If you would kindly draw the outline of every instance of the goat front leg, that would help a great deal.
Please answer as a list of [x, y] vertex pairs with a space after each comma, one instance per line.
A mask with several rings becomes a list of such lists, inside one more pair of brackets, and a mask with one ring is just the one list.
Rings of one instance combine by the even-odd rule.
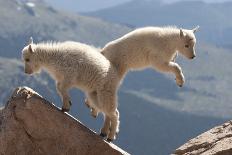
[[154, 67], [159, 70], [165, 72], [172, 72], [176, 77], [176, 84], [180, 87], [182, 87], [185, 82], [185, 79], [181, 68], [177, 63], [173, 62], [167, 62], [169, 63], [156, 64]]
[[181, 68], [177, 63], [173, 62], [169, 62], [167, 66], [167, 68], [169, 68], [171, 72], [173, 72], [175, 74], [176, 78], [176, 84], [180, 87], [182, 87], [185, 82], [184, 74], [183, 73]]
[[68, 88], [65, 84], [61, 82], [57, 82], [56, 86], [57, 90], [57, 91], [59, 94], [62, 100], [63, 104], [62, 108], [62, 112], [68, 112], [70, 109], [70, 107], [72, 103], [69, 95], [68, 94]]
[[108, 136], [107, 141], [111, 142], [112, 141], [115, 139], [117, 134], [118, 134], [119, 130], [119, 122], [120, 124], [119, 119], [119, 114], [118, 110], [114, 111], [116, 112], [110, 113], [109, 118], [110, 116], [110, 121], [111, 125], [110, 123], [110, 128]]
[[110, 117], [108, 115], [104, 115], [104, 124], [101, 130], [100, 136], [102, 137], [106, 137], [109, 133], [111, 124]]

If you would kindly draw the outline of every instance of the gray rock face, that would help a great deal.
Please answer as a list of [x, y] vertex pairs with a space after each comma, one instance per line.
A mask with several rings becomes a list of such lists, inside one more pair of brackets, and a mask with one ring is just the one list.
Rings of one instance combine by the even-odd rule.
[[6, 105], [0, 112], [0, 154], [9, 155], [15, 154], [20, 155], [46, 155], [44, 154], [53, 155], [101, 155], [128, 155], [128, 153], [122, 150], [113, 144], [105, 142], [101, 138], [70, 115], [63, 113], [55, 106], [44, 99], [30, 88], [24, 87], [16, 89]]
[[232, 155], [232, 121], [229, 121], [220, 126], [215, 127], [212, 129], [202, 134], [197, 137], [192, 139], [182, 146], [175, 150], [175, 153], [172, 155]]

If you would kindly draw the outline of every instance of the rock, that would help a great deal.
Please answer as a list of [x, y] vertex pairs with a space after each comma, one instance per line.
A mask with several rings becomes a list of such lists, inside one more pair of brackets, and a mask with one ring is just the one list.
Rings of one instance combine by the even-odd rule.
[[182, 146], [175, 150], [174, 154], [172, 155], [232, 155], [232, 121], [230, 121], [228, 122], [223, 124], [223, 125], [215, 127], [212, 129], [202, 134], [197, 137], [192, 139]]
[[25, 87], [21, 87], [16, 89], [4, 108], [0, 110], [0, 154], [7, 155], [17, 154], [18, 155], [65, 155], [128, 155], [128, 153], [111, 143], [106, 142], [102, 138], [86, 127], [73, 117], [66, 113], [62, 113], [59, 109], [29, 88]]

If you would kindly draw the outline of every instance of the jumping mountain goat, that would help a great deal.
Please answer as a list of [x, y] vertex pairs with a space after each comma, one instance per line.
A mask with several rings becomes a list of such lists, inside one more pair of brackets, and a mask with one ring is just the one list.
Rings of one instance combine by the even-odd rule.
[[150, 27], [140, 28], [129, 33], [116, 40], [112, 41], [105, 45], [101, 52], [117, 69], [118, 72], [121, 78], [131, 69], [139, 69], [147, 67], [151, 67], [158, 71], [163, 72], [169, 72], [173, 73], [176, 77], [176, 82], [178, 86], [182, 87], [185, 81], [181, 68], [178, 64], [174, 62], [176, 56], [179, 53], [183, 55], [188, 59], [192, 59], [196, 56], [195, 52], [195, 48], [196, 40], [194, 33], [199, 29], [199, 25], [197, 27], [191, 30], [183, 29], [179, 29], [175, 27]]
[[[179, 53], [183, 55], [188, 59], [192, 59], [196, 56], [195, 51], [196, 38], [194, 34], [199, 28], [198, 26], [191, 30], [183, 29], [179, 29], [175, 27], [150, 27], [140, 28], [133, 31], [125, 35], [120, 38], [110, 42], [100, 51], [113, 65], [116, 69], [119, 77], [121, 81], [128, 71], [134, 69], [141, 69], [151, 67], [156, 70], [162, 72], [169, 72], [175, 75], [176, 82], [178, 86], [182, 87], [185, 81], [185, 79], [181, 67], [174, 61]], [[86, 99], [86, 105], [88, 106], [88, 99]], [[94, 108], [90, 106], [94, 112]]]
[[111, 65], [110, 61], [105, 58], [96, 48], [81, 43], [75, 42], [49, 43], [42, 43], [34, 44], [32, 38], [30, 39], [29, 45], [25, 46], [22, 52], [22, 58], [25, 64], [25, 73], [29, 74], [38, 73], [43, 69], [48, 72], [51, 76], [56, 82], [57, 91], [61, 97], [63, 102], [62, 111], [66, 112], [70, 110], [71, 100], [68, 91], [71, 88], [76, 87], [80, 89], [85, 92], [88, 99], [90, 105], [93, 109], [95, 113], [102, 112], [104, 115], [104, 124], [101, 130], [101, 136], [108, 136], [107, 140], [111, 141], [115, 139], [115, 135], [119, 132], [119, 113], [117, 109], [118, 105], [117, 100], [117, 91], [120, 79], [114, 66]]

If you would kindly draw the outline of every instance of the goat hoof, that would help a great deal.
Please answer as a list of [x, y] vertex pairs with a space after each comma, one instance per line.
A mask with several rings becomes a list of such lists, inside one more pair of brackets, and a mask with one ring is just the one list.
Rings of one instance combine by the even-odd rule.
[[69, 105], [71, 106], [72, 105], [72, 101], [69, 100]]
[[96, 115], [92, 115], [93, 118], [97, 118], [97, 116]]
[[176, 84], [180, 87], [183, 87], [184, 81], [177, 81], [177, 79], [174, 80], [176, 80]]
[[113, 140], [109, 138], [108, 137], [106, 141], [108, 142], [112, 142]]
[[94, 118], [97, 118], [97, 114], [90, 113], [92, 114], [90, 115]]
[[104, 133], [100, 133], [100, 136], [104, 138], [105, 137], [108, 135]]
[[87, 104], [85, 105], [89, 108], [91, 107]]
[[70, 110], [68, 109], [62, 108], [62, 110], [60, 111], [64, 112], [68, 112]]

